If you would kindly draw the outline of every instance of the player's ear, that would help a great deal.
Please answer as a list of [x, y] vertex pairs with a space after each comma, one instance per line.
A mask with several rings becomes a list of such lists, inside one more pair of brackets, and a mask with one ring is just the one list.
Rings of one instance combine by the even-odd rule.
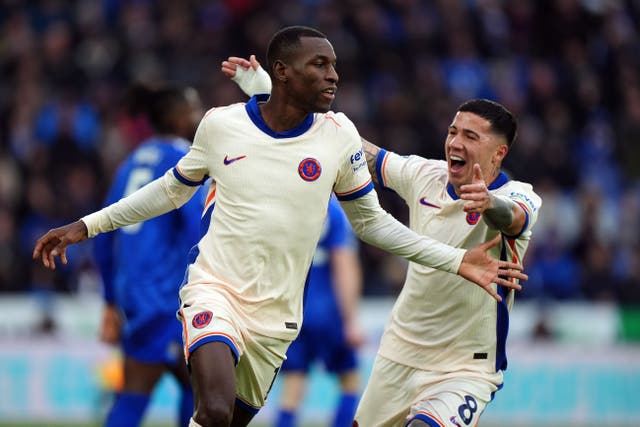
[[283, 62], [280, 60], [276, 60], [273, 65], [273, 74], [276, 80], [285, 83], [287, 80], [287, 74], [286, 76], [287, 69], [287, 65]]
[[498, 159], [501, 163], [502, 161], [507, 154], [509, 150], [509, 149], [508, 145], [504, 144], [500, 144], [498, 147], [496, 154], [498, 158]]

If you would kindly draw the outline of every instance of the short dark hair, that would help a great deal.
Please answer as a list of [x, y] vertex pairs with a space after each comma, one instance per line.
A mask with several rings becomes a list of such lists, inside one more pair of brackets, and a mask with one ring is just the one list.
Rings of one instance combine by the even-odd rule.
[[465, 102], [459, 106], [457, 112], [469, 112], [477, 115], [487, 120], [491, 125], [491, 130], [503, 136], [507, 139], [507, 144], [510, 148], [517, 136], [517, 122], [513, 114], [504, 106], [496, 102], [485, 99], [475, 99]]
[[280, 30], [274, 35], [269, 43], [267, 50], [267, 69], [270, 75], [273, 75], [273, 66], [277, 60], [286, 60], [294, 53], [296, 48], [300, 45], [300, 38], [305, 37], [328, 38], [323, 33], [313, 28], [304, 26], [290, 26]]
[[182, 105], [188, 103], [184, 89], [169, 85], [156, 87], [141, 83], [135, 83], [130, 87], [125, 95], [125, 101], [129, 114], [146, 116], [154, 130], [159, 133], [172, 133], [176, 131], [174, 128], [173, 116], [177, 108]]

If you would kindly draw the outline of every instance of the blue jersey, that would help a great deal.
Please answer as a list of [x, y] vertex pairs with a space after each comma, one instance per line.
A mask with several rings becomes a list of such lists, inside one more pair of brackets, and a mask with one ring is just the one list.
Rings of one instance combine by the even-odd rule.
[[304, 312], [303, 328], [325, 328], [327, 323], [342, 329], [340, 310], [334, 289], [330, 258], [332, 250], [346, 246], [354, 248], [356, 241], [347, 218], [336, 199], [332, 197], [330, 201], [327, 216], [309, 273]]
[[[198, 192], [181, 208], [147, 221], [124, 227], [115, 231], [98, 235], [95, 240], [96, 257], [103, 280], [105, 300], [120, 307], [126, 318], [123, 332], [125, 337], [153, 322], [160, 316], [174, 317], [178, 304], [178, 291], [184, 277], [189, 249], [196, 244], [200, 236], [199, 229], [204, 199], [202, 192]], [[105, 205], [109, 205], [130, 194], [146, 184], [160, 177], [177, 163], [189, 149], [188, 142], [179, 138], [163, 139], [156, 137], [146, 141], [129, 156], [120, 167], [108, 194]]]
[[355, 247], [356, 241], [346, 216], [335, 198], [331, 198], [325, 223], [309, 273], [305, 299], [304, 321], [299, 335], [287, 350], [287, 358], [282, 367], [283, 372], [292, 371], [308, 372], [311, 365], [315, 360], [321, 360], [328, 372], [339, 373], [355, 368], [356, 364], [355, 350], [346, 343], [344, 336], [344, 327], [332, 277], [331, 252], [339, 248]]

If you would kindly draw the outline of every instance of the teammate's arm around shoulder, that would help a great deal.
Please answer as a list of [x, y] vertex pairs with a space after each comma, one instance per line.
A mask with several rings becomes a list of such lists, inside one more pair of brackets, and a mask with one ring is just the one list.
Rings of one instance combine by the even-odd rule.
[[251, 55], [249, 60], [238, 57], [229, 57], [228, 60], [222, 62], [221, 71], [228, 77], [237, 84], [244, 93], [250, 97], [257, 94], [267, 94], [271, 93], [272, 84], [269, 75], [261, 66], [254, 55]]
[[374, 183], [379, 184], [376, 172], [376, 164], [381, 148], [362, 137], [361, 138], [363, 150], [365, 154], [368, 168]]

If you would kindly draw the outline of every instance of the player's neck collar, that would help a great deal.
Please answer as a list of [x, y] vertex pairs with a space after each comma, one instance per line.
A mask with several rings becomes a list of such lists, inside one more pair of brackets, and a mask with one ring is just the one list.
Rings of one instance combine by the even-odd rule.
[[300, 124], [293, 128], [282, 132], [275, 132], [265, 123], [259, 110], [258, 103], [267, 101], [269, 97], [269, 94], [263, 94], [259, 95], [255, 95], [246, 103], [245, 108], [251, 120], [255, 126], [268, 135], [276, 139], [297, 137], [305, 133], [313, 125], [313, 114], [308, 114], [306, 118]]
[[[488, 190], [494, 190], [501, 187], [509, 181], [509, 177], [503, 172], [500, 172], [494, 181], [489, 185]], [[451, 183], [447, 183], [447, 191], [451, 198], [455, 200], [459, 199], [458, 195], [455, 193], [455, 189]]]

